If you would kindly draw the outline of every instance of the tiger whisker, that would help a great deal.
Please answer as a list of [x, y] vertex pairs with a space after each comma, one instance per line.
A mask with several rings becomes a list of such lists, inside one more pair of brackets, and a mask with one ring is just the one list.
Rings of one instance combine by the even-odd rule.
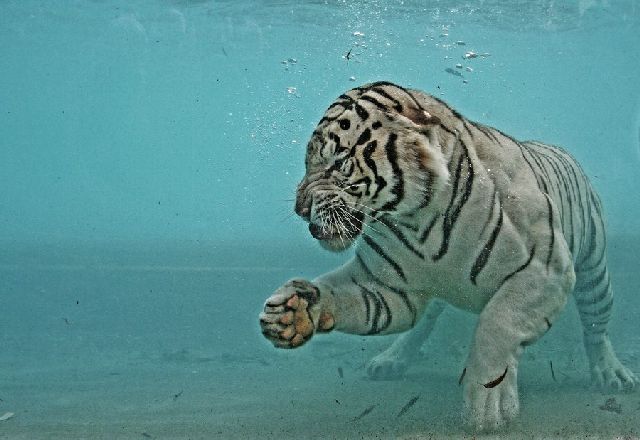
[[[346, 247], [342, 235], [338, 227], [337, 229], [338, 231], [338, 235], [341, 241], [343, 248]], [[337, 226], [338, 224], [338, 222], [336, 218], [335, 218], [337, 214], [336, 215], [335, 211], [331, 211], [331, 214], [334, 219], [335, 222]], [[344, 229], [344, 225], [340, 225], [343, 227]]]
[[[342, 207], [339, 208], [343, 210], [344, 214], [350, 216], [355, 220], [359, 222], [360, 222], [360, 221], [345, 209]], [[377, 233], [380, 234], [380, 232], [376, 230], [376, 229], [365, 223], [361, 223], [362, 225], [367, 227], [371, 229]], [[368, 237], [373, 238], [370, 233], [369, 234], [366, 230], [362, 229], [361, 234]]]
[[292, 212], [288, 214], [282, 218], [281, 218], [280, 222], [283, 222], [287, 220], [291, 219], [291, 218], [295, 213], [296, 212]]

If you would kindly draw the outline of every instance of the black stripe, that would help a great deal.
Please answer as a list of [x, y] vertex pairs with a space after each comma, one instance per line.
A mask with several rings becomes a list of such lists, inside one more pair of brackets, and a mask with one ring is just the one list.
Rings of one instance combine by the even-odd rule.
[[492, 220], [495, 206], [496, 190], [495, 192], [495, 188], [492, 194], [490, 205], [490, 211], [484, 224], [480, 233], [480, 235], [483, 235], [491, 220]]
[[364, 121], [365, 121], [368, 119], [369, 115], [365, 108], [356, 102], [355, 104], [355, 108], [356, 112], [360, 118]]
[[403, 173], [398, 164], [398, 157], [395, 143], [398, 135], [392, 132], [389, 136], [385, 149], [388, 160], [391, 166], [393, 175], [395, 180], [394, 185], [390, 191], [395, 197], [394, 199], [386, 203], [381, 209], [383, 211], [390, 211], [396, 208], [404, 196], [404, 188]]
[[[371, 310], [370, 299], [366, 292], [366, 291], [362, 290], [362, 288], [360, 292], [365, 306], [365, 323], [368, 324], [371, 322]], [[355, 285], [356, 283], [354, 278], [350, 278]]]
[[[582, 248], [582, 252], [584, 255], [577, 264], [578, 271], [583, 271], [588, 272], [582, 266], [585, 262], [587, 260], [592, 256], [595, 251], [597, 243], [596, 228], [592, 213], [589, 216], [589, 233], [590, 231], [589, 240], [589, 246], [586, 250]], [[600, 261], [599, 261], [594, 267], [600, 264]]]
[[371, 327], [367, 334], [375, 334], [379, 332], [378, 328], [378, 324], [381, 313], [381, 305], [376, 296], [373, 292], [358, 283], [352, 278], [353, 283], [360, 288], [363, 298], [366, 298], [367, 304], [368, 305], [370, 301], [373, 305], [373, 316], [367, 315], [367, 323], [370, 323]]
[[[593, 311], [587, 311], [581, 308], [579, 311], [581, 316], [600, 316], [606, 314], [611, 311], [611, 310], [613, 306], [613, 297], [611, 296], [609, 300], [604, 306], [597, 310]], [[606, 326], [606, 323], [601, 324]]]
[[435, 96], [431, 96], [432, 100], [433, 99], [440, 104], [445, 108], [451, 112], [455, 117], [461, 120], [465, 120], [465, 119], [458, 111], [451, 107], [446, 102]]
[[575, 199], [572, 186], [567, 183], [567, 178], [570, 176], [565, 166], [555, 151], [547, 149], [547, 151], [554, 155], [550, 158], [539, 151], [540, 155], [548, 160], [555, 174], [557, 181], [562, 184], [564, 191], [559, 191], [559, 199], [562, 215], [561, 220], [566, 216], [564, 207], [563, 196], [568, 206], [568, 216], [570, 232], [567, 237], [569, 242], [569, 248], [573, 253], [574, 249], [574, 236], [573, 238], [574, 227], [572, 197]]
[[536, 180], [539, 189], [542, 193], [542, 181], [540, 173], [536, 171], [531, 163], [527, 158], [525, 154], [525, 150], [526, 151], [531, 155], [531, 154], [530, 150], [526, 148], [526, 145], [518, 145], [520, 148], [521, 154], [523, 158], [529, 167], [532, 173]]
[[403, 270], [398, 263], [393, 260], [390, 256], [386, 254], [382, 248], [371, 238], [367, 235], [364, 235], [363, 238], [365, 243], [372, 249], [391, 266], [401, 279], [406, 282], [406, 277]]
[[472, 124], [480, 131], [490, 140], [496, 143], [496, 144], [501, 145], [501, 143], [499, 139], [494, 135], [491, 128], [475, 122]]
[[[445, 218], [443, 222], [443, 240], [439, 252], [432, 257], [435, 262], [444, 256], [448, 250], [449, 244], [449, 239], [454, 226], [463, 208], [470, 196], [473, 188], [474, 172], [473, 164], [468, 153], [468, 148], [462, 140], [459, 140], [462, 150], [461, 156], [456, 171], [456, 176], [454, 182], [454, 188], [450, 202], [445, 214]], [[464, 191], [459, 202], [454, 209], [453, 204], [455, 200], [460, 177], [463, 159], [463, 155], [468, 167]]]
[[375, 275], [372, 272], [367, 266], [361, 256], [357, 251], [355, 255], [357, 261], [362, 268], [366, 275], [369, 280], [371, 280], [378, 285], [396, 294], [400, 297], [411, 314], [412, 318], [411, 326], [413, 327], [415, 325], [417, 318], [417, 311], [415, 306], [409, 299], [408, 295], [405, 291], [391, 286], [383, 282]]
[[592, 291], [584, 292], [580, 292], [579, 297], [577, 295], [575, 301], [578, 306], [587, 306], [594, 305], [600, 302], [605, 299], [610, 292], [610, 281], [611, 280], [607, 279], [607, 284], [594, 296], [588, 297], [594, 293]]
[[367, 101], [373, 104], [379, 109], [383, 111], [388, 111], [388, 108], [383, 104], [374, 98], [368, 95], [364, 95], [359, 98], [361, 100]]
[[[392, 319], [392, 313], [390, 308], [383, 295], [379, 292], [374, 292], [358, 282], [352, 277], [351, 281], [361, 289], [362, 296], [373, 303], [374, 307], [374, 313], [370, 320], [371, 324], [371, 328], [366, 334], [370, 335], [379, 333], [387, 329], [391, 323]], [[385, 322], [380, 326], [380, 320], [382, 313], [382, 308], [385, 308]], [[367, 314], [367, 322], [369, 322], [369, 314]]]
[[550, 262], [555, 242], [555, 231], [553, 225], [554, 221], [553, 217], [553, 213], [551, 201], [549, 196], [545, 192], [545, 197], [547, 202], [548, 212], [548, 222], [551, 235], [546, 263], [547, 271], [549, 268]]
[[[376, 93], [380, 95], [394, 103], [394, 108], [397, 112], [401, 113], [403, 111], [403, 107], [401, 103], [396, 99], [390, 95], [384, 90], [380, 88], [372, 88], [371, 91]], [[406, 93], [408, 92], [404, 89], [401, 89]]]
[[555, 242], [555, 232], [553, 226], [553, 215], [551, 201], [548, 195], [548, 191], [547, 186], [544, 180], [540, 179], [540, 177], [535, 171], [533, 167], [529, 161], [526, 157], [524, 153], [525, 150], [531, 154], [530, 150], [525, 148], [522, 144], [516, 143], [520, 148], [522, 156], [525, 161], [529, 166], [532, 172], [538, 183], [539, 189], [542, 193], [547, 201], [548, 215], [548, 221], [551, 237], [546, 264], [547, 270], [548, 270], [553, 249]]
[[423, 253], [416, 249], [408, 240], [404, 234], [401, 230], [397, 228], [397, 226], [390, 222], [386, 216], [380, 217], [380, 222], [388, 228], [405, 247], [417, 256], [422, 259], [424, 258]]
[[494, 246], [502, 225], [503, 221], [503, 209], [500, 203], [499, 210], [500, 208], [498, 220], [496, 224], [488, 241], [478, 256], [471, 270], [470, 277], [471, 282], [475, 285], [477, 284], [477, 277], [482, 270], [485, 266], [490, 256], [492, 250]]
[[533, 258], [535, 254], [535, 246], [533, 246], [530, 252], [529, 257], [525, 263], [520, 266], [515, 270], [507, 275], [501, 282], [498, 286], [498, 291], [504, 284], [504, 283], [508, 281], [508, 280], [527, 268], [533, 259]]
[[366, 143], [370, 140], [371, 136], [371, 130], [367, 127], [360, 135], [354, 147], [357, 146], [362, 145]]
[[386, 185], [386, 180], [382, 177], [378, 175], [377, 170], [377, 166], [375, 160], [373, 160], [372, 155], [375, 150], [377, 146], [377, 141], [373, 139], [364, 149], [362, 155], [365, 163], [369, 168], [374, 175], [375, 179], [376, 187], [375, 193], [373, 194], [372, 199], [375, 200], [380, 192]]
[[440, 218], [440, 215], [436, 215], [427, 226], [421, 235], [419, 239], [420, 243], [424, 244], [426, 241], [438, 218]]

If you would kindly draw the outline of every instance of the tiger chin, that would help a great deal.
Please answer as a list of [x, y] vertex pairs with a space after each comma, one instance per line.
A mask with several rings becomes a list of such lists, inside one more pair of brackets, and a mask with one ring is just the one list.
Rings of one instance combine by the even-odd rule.
[[344, 265], [313, 280], [297, 279], [288, 281], [267, 299], [259, 319], [264, 336], [278, 348], [297, 348], [308, 342], [315, 334], [336, 331], [364, 335], [404, 332], [387, 351], [370, 361], [368, 373], [375, 378], [401, 374], [433, 328], [446, 303], [480, 315], [461, 380], [464, 384], [463, 422], [473, 431], [490, 431], [503, 427], [519, 413], [517, 370], [521, 351], [548, 331], [572, 294], [582, 323], [592, 380], [603, 389], [634, 390], [640, 383], [636, 375], [618, 360], [606, 331], [612, 311], [613, 295], [606, 263], [605, 237], [602, 204], [581, 168], [572, 156], [558, 147], [532, 141], [522, 142], [498, 130], [469, 120], [437, 97], [388, 82], [376, 82], [348, 90], [329, 106], [310, 138], [305, 157], [306, 174], [297, 188], [295, 212], [308, 223], [310, 234], [326, 249], [336, 252], [355, 246], [355, 256]]

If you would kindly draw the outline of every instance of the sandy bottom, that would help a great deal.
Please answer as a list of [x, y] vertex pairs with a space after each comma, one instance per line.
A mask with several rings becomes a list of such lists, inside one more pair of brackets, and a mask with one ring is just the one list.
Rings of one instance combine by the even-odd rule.
[[[358, 347], [358, 340], [353, 344], [326, 344], [296, 359], [289, 353], [277, 359], [228, 353], [206, 357], [186, 352], [167, 354], [164, 359], [124, 359], [76, 368], [49, 368], [45, 365], [4, 375], [1, 407], [17, 415], [0, 423], [0, 437], [10, 439], [145, 439], [318, 438], [337, 439], [403, 438], [407, 439], [472, 438], [460, 425], [461, 388], [457, 384], [459, 366], [449, 362], [437, 363], [425, 358], [414, 367], [403, 381], [368, 381], [361, 366], [367, 351]], [[621, 413], [600, 409], [609, 396], [586, 390], [583, 373], [556, 368], [557, 383], [551, 377], [547, 360], [529, 360], [521, 367], [520, 382], [522, 411], [519, 420], [502, 432], [485, 438], [640, 438], [640, 395], [636, 393], [614, 396], [621, 407]], [[414, 405], [399, 417], [400, 410], [413, 396], [420, 396]], [[372, 406], [372, 411], [358, 419], [359, 415]], [[344, 377], [338, 375], [339, 366]]]
[[[393, 337], [365, 337], [334, 334], [317, 336], [301, 349], [290, 351], [276, 350], [261, 338], [256, 316], [266, 295], [292, 275], [292, 268], [270, 271], [214, 270], [137, 266], [52, 267], [7, 265], [2, 268], [4, 308], [0, 331], [0, 416], [11, 411], [14, 416], [0, 422], [0, 439], [292, 439], [315, 438], [338, 439], [413, 439], [474, 438], [461, 425], [462, 388], [458, 384], [476, 317], [454, 310], [446, 310], [420, 357], [401, 381], [375, 381], [368, 379], [364, 364], [388, 345]], [[640, 393], [605, 395], [590, 389], [575, 308], [571, 305], [550, 332], [523, 355], [519, 373], [521, 416], [503, 431], [481, 438], [640, 438]], [[640, 275], [619, 269], [612, 274], [618, 294], [611, 335], [621, 359], [636, 372], [640, 372], [640, 300], [636, 294]], [[620, 413], [600, 408], [612, 397], [620, 407]], [[414, 397], [418, 399], [403, 415], [398, 413]]]

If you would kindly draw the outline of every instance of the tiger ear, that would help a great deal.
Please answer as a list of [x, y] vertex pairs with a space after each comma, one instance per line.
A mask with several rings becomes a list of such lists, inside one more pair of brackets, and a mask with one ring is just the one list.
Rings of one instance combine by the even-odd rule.
[[403, 115], [409, 119], [415, 124], [419, 126], [426, 127], [440, 124], [440, 119], [424, 110], [413, 107], [410, 107], [403, 112]]
[[422, 132], [428, 131], [431, 126], [440, 124], [440, 119], [424, 110], [411, 107], [406, 109], [403, 113], [386, 112], [387, 119], [393, 124], [394, 123], [400, 127]]

